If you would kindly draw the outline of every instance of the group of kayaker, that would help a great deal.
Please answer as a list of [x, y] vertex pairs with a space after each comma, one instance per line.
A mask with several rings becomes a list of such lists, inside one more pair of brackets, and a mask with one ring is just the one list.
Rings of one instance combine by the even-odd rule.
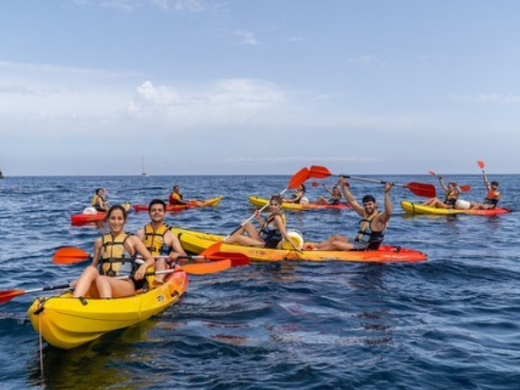
[[441, 188], [445, 191], [445, 197], [443, 201], [438, 198], [432, 198], [421, 204], [425, 206], [448, 209], [466, 208], [472, 210], [488, 210], [496, 208], [501, 198], [501, 194], [499, 190], [499, 185], [498, 181], [489, 181], [485, 172], [483, 174], [484, 184], [488, 192], [483, 202], [471, 202], [461, 201], [459, 198], [462, 192], [458, 184], [454, 181], [449, 182], [447, 186], [445, 184], [442, 175], [438, 177]]
[[[110, 231], [95, 241], [92, 266], [88, 266], [75, 284], [74, 297], [80, 297], [86, 294], [107, 298], [126, 296], [134, 294], [136, 290], [146, 289], [148, 285], [163, 283], [164, 275], [157, 274], [154, 278], [146, 275], [175, 266], [179, 256], [186, 256], [179, 240], [164, 222], [166, 203], [158, 198], [150, 202], [148, 209], [151, 222], [138, 231], [136, 235], [124, 232], [127, 210], [119, 204], [106, 209], [106, 192], [99, 187], [91, 204], [99, 210], [105, 209]], [[236, 243], [242, 245], [269, 248], [277, 248], [284, 239], [295, 251], [308, 250], [331, 251], [377, 250], [383, 241], [385, 232], [392, 214], [392, 206], [390, 198], [391, 183], [385, 183], [384, 192], [384, 211], [378, 211], [376, 199], [371, 195], [365, 195], [359, 204], [350, 191], [348, 182], [341, 175], [338, 182], [331, 191], [324, 185], [325, 190], [331, 194], [331, 200], [320, 196], [319, 200], [328, 204], [339, 201], [342, 197], [340, 187], [345, 198], [357, 214], [362, 218], [360, 227], [354, 238], [336, 234], [319, 243], [298, 248], [288, 235], [286, 218], [282, 210], [282, 202], [300, 202], [304, 197], [306, 188], [303, 184], [297, 187], [291, 198], [287, 199], [278, 194], [272, 196], [269, 202], [271, 213], [263, 219], [259, 210], [255, 214], [259, 229], [250, 222], [244, 223], [225, 241], [229, 244]], [[441, 175], [438, 182], [446, 193], [444, 202], [437, 198], [431, 198], [423, 205], [441, 208], [455, 208], [461, 192], [456, 182], [450, 182], [446, 186]], [[495, 181], [489, 182], [484, 171], [484, 184], [489, 191], [483, 203], [470, 203], [471, 209], [493, 209], [501, 198], [499, 183]], [[175, 185], [169, 199], [170, 203], [179, 204], [184, 201], [178, 185]], [[122, 272], [132, 275], [130, 279], [113, 278]], [[137, 254], [143, 259], [137, 260]]]

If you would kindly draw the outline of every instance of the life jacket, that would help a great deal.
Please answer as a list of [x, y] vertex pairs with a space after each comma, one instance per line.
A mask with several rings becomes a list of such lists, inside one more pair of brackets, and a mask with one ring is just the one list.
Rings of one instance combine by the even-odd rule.
[[99, 271], [101, 275], [116, 276], [122, 273], [129, 274], [133, 274], [137, 267], [135, 260], [135, 256], [129, 254], [124, 247], [124, 242], [133, 234], [129, 233], [123, 232], [114, 238], [110, 232], [102, 236], [102, 245], [99, 260]]
[[[146, 247], [152, 256], [166, 256], [170, 253], [172, 248], [164, 243], [164, 237], [165, 233], [169, 231], [170, 227], [164, 224], [162, 225], [156, 230], [154, 228], [151, 224], [147, 224], [144, 228], [144, 238], [143, 242]], [[145, 277], [150, 285], [153, 281], [155, 276], [152, 275]], [[154, 272], [154, 266], [147, 267], [146, 273], [150, 273]]]
[[261, 226], [260, 235], [262, 239], [265, 243], [264, 248], [276, 248], [278, 244], [282, 241], [283, 237], [279, 229], [272, 225], [271, 225], [274, 220], [276, 215], [279, 215], [282, 219], [284, 225], [286, 225], [286, 219], [284, 213], [275, 213], [277, 214], [272, 214], [265, 218]]
[[458, 197], [456, 191], [450, 191], [452, 192], [447, 192], [444, 202], [446, 205], [454, 207]]
[[96, 195], [95, 195], [92, 200], [92, 206], [99, 210], [101, 209], [100, 201], [101, 199], [104, 203], [105, 201], [105, 200], [102, 196]]
[[387, 227], [386, 223], [383, 230], [378, 232], [371, 230], [371, 223], [376, 216], [381, 213], [375, 213], [370, 217], [362, 219], [359, 231], [355, 239], [356, 242], [366, 245], [367, 250], [377, 250], [383, 241], [384, 237], [384, 233]]
[[172, 192], [169, 197], [169, 203], [173, 205], [178, 204], [180, 204], [183, 200], [183, 195], [179, 193]]
[[500, 195], [498, 195], [491, 189], [490, 189], [483, 203], [487, 205], [491, 205], [494, 207], [496, 207], [500, 199]]
[[342, 197], [341, 193], [335, 194], [333, 191], [333, 193], [329, 199], [328, 202], [329, 205], [335, 205], [339, 204], [342, 198]]

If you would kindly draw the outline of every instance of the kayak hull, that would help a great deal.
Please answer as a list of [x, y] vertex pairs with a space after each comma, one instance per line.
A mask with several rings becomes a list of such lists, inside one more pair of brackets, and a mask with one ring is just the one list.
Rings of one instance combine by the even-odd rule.
[[71, 349], [96, 339], [108, 332], [132, 326], [147, 319], [156, 314], [161, 312], [174, 303], [181, 297], [188, 285], [188, 276], [183, 270], [168, 275], [163, 284], [148, 291], [134, 296], [114, 299], [103, 299], [85, 298], [83, 303], [77, 298], [73, 298], [70, 292], [55, 297], [37, 298], [28, 310], [28, 316], [36, 332], [41, 332], [43, 338], [52, 346], [63, 349]]
[[[287, 260], [326, 261], [334, 260], [356, 262], [411, 262], [424, 261], [428, 258], [423, 252], [392, 246], [382, 246], [379, 250], [363, 251], [321, 251], [307, 250], [298, 252], [293, 250], [273, 249], [258, 247], [241, 246], [236, 244], [227, 244], [223, 243], [219, 250], [224, 252], [241, 253], [249, 256], [252, 261], [274, 262], [278, 261]], [[178, 236], [184, 249], [197, 254], [225, 238], [224, 236], [187, 230], [183, 229], [173, 228], [172, 232]]]
[[[199, 202], [185, 205], [167, 205], [166, 210], [167, 212], [174, 211], [178, 211], [186, 209], [205, 207], [213, 207], [217, 205], [222, 199], [222, 195], [214, 198]], [[148, 211], [148, 205], [137, 205], [136, 203], [133, 207], [135, 211]]]
[[[98, 212], [94, 214], [92, 214], [78, 213], [71, 216], [71, 225], [79, 225], [91, 223], [103, 222], [105, 221], [106, 213], [102, 212]], [[126, 203], [122, 206], [128, 211], [130, 208], [130, 203]]]
[[[335, 209], [350, 209], [351, 207], [348, 203], [340, 203], [336, 205], [319, 205], [311, 203], [305, 205], [294, 203], [283, 202], [282, 208], [288, 210], [299, 210], [297, 211], [306, 210], [312, 210]], [[257, 208], [261, 208], [270, 203], [268, 199], [255, 196], [249, 196], [249, 202]], [[264, 210], [269, 212], [269, 206]]]
[[410, 213], [416, 214], [439, 215], [451, 215], [464, 214], [469, 215], [492, 216], [499, 215], [509, 213], [512, 211], [507, 208], [496, 208], [488, 210], [469, 210], [447, 209], [438, 208], [426, 206], [421, 205], [406, 201], [402, 201], [401, 206], [405, 212]]

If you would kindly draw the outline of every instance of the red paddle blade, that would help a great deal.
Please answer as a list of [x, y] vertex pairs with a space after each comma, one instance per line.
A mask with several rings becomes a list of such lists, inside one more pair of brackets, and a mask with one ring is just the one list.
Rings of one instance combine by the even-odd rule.
[[429, 174], [433, 176], [437, 176], [435, 172], [433, 171], [428, 171]]
[[0, 291], [0, 304], [5, 303], [10, 301], [17, 296], [26, 294], [24, 290], [3, 290], [5, 291]]
[[319, 183], [315, 181], [311, 182], [311, 184], [314, 188], [315, 187], [319, 186]]
[[215, 273], [223, 271], [231, 267], [231, 262], [228, 258], [228, 260], [224, 260], [220, 261], [206, 263], [192, 264], [185, 265], [181, 267], [184, 271], [190, 274], [202, 274]]
[[483, 161], [477, 161], [477, 163], [482, 170], [485, 168], [485, 165]]
[[290, 189], [294, 189], [298, 187], [304, 183], [309, 177], [309, 172], [308, 168], [304, 167], [299, 171], [295, 174], [293, 176], [291, 179], [287, 188]]
[[63, 247], [65, 248], [58, 249], [55, 254], [53, 258], [53, 263], [58, 264], [71, 264], [83, 261], [91, 257], [86, 251], [79, 248], [73, 247]]
[[209, 260], [216, 261], [220, 261], [230, 259], [232, 267], [239, 266], [244, 266], [250, 264], [250, 258], [246, 255], [242, 253], [228, 252], [217, 252], [209, 257], [205, 257]]
[[429, 197], [431, 198], [436, 197], [436, 190], [434, 185], [430, 184], [412, 182], [403, 186], [403, 187], [408, 189], [413, 193], [418, 196], [425, 197]]
[[326, 178], [332, 175], [332, 173], [326, 168], [327, 167], [314, 165], [310, 167], [309, 172], [310, 177], [320, 179]]
[[469, 185], [464, 185], [460, 186], [461, 191], [464, 192], [469, 192], [471, 190], [471, 186]]

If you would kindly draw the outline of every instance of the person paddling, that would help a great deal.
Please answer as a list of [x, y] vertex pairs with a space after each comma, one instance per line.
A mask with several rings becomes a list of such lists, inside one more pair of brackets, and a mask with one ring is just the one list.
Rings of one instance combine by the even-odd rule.
[[426, 206], [447, 209], [454, 209], [461, 192], [461, 190], [456, 182], [453, 181], [448, 183], [448, 186], [446, 186], [443, 180], [443, 176], [439, 176], [439, 182], [442, 189], [446, 192], [444, 202], [437, 198], [431, 198], [421, 205]]
[[320, 195], [317, 199], [315, 203], [315, 204], [320, 205], [338, 205], [341, 201], [342, 197], [341, 192], [339, 189], [338, 185], [334, 185], [333, 189], [331, 190], [324, 184], [323, 183], [323, 188], [330, 194], [330, 198], [328, 199], [323, 196]]
[[475, 202], [470, 204], [470, 209], [474, 210], [478, 209], [483, 210], [493, 209], [496, 208], [498, 203], [501, 199], [501, 194], [498, 188], [499, 186], [498, 181], [492, 181], [490, 184], [484, 171], [483, 178], [484, 176], [484, 184], [488, 191], [487, 195], [482, 203]]
[[342, 187], [344, 195], [356, 213], [362, 217], [360, 228], [356, 236], [353, 240], [345, 236], [338, 234], [334, 235], [319, 243], [307, 246], [306, 250], [335, 251], [366, 250], [377, 250], [383, 241], [386, 228], [392, 214], [392, 208], [389, 193], [393, 185], [392, 183], [386, 183], [384, 189], [384, 211], [379, 212], [375, 198], [371, 195], [365, 195], [362, 199], [362, 206], [357, 202], [351, 193], [348, 188], [348, 184], [344, 178], [340, 177], [339, 183]]
[[107, 212], [108, 210], [108, 199], [107, 199], [103, 196], [105, 192], [103, 188], [97, 188], [95, 191], [95, 195], [92, 199], [91, 203], [94, 208], [99, 212]]
[[[260, 231], [252, 223], [248, 222], [226, 240], [228, 244], [237, 243], [243, 245], [270, 248], [276, 248], [283, 238], [290, 243], [294, 250], [298, 250], [288, 235], [286, 228], [286, 220], [285, 215], [281, 210], [283, 199], [281, 195], [276, 194], [271, 197], [269, 205], [271, 213], [267, 218], [262, 219], [260, 210], [255, 211], [255, 216], [260, 226]], [[247, 233], [247, 236], [242, 235]]]
[[[143, 242], [137, 237], [124, 231], [124, 227], [127, 217], [127, 212], [122, 205], [114, 205], [108, 210], [106, 218], [109, 224], [110, 231], [95, 240], [93, 260], [91, 265], [86, 268], [78, 280], [72, 284], [74, 288], [73, 297], [80, 297], [87, 296], [98, 298], [110, 298], [130, 296], [145, 286], [145, 274], [148, 267], [152, 267], [155, 263], [155, 259], [146, 248]], [[143, 256], [144, 264], [136, 264], [136, 254]], [[129, 279], [116, 279], [115, 276], [129, 274]]]
[[[149, 214], [151, 222], [137, 231], [136, 235], [144, 244], [152, 256], [168, 256], [170, 259], [160, 258], [155, 258], [155, 271], [161, 271], [170, 268], [170, 264], [176, 261], [179, 256], [187, 256], [181, 245], [179, 240], [171, 231], [169, 226], [164, 223], [166, 208], [166, 203], [160, 199], [153, 199], [149, 205]], [[155, 282], [155, 284], [163, 283], [166, 274], [156, 274], [155, 279], [151, 278], [147, 282]], [[149, 273], [154, 270], [148, 270]]]
[[294, 191], [291, 198], [283, 198], [283, 202], [288, 203], [290, 203], [303, 204], [302, 200], [304, 199], [304, 194], [305, 196], [306, 189], [305, 185], [301, 184], [301, 185], [297, 187]]
[[197, 205], [201, 204], [200, 202], [195, 200], [191, 200], [187, 201], [183, 199], [183, 195], [180, 193], [180, 189], [178, 185], [174, 185], [171, 193], [168, 199], [169, 204], [172, 205]]

